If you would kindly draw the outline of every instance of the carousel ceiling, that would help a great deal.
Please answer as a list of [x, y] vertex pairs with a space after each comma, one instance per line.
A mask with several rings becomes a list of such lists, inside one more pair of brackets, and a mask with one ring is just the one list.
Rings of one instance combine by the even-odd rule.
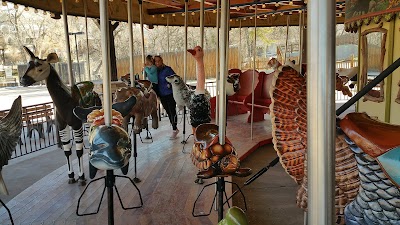
[[[307, 0], [292, 0], [288, 1], [274, 0], [265, 1], [245, 0], [230, 0], [230, 27], [238, 27], [240, 23], [243, 26], [254, 26], [254, 19], [257, 18], [257, 26], [284, 26], [289, 22], [290, 25], [299, 25], [299, 15], [306, 13], [307, 4]], [[144, 15], [144, 24], [150, 25], [165, 25], [180, 26], [184, 25], [185, 0], [132, 0], [133, 18], [134, 23], [139, 23], [139, 2], [142, 2]], [[31, 10], [40, 9], [52, 13], [54, 18], [59, 18], [62, 10], [62, 0], [6, 0], [26, 8], [26, 10], [33, 9]], [[85, 16], [85, 8], [87, 8], [87, 17], [99, 18], [99, 4], [98, 0], [66, 0], [67, 11], [68, 15]], [[109, 19], [117, 21], [127, 21], [127, 0], [109, 0]], [[205, 12], [204, 21], [205, 26], [215, 26], [216, 22], [216, 16], [217, 0], [205, 0], [204, 3]], [[199, 26], [200, 10], [200, 0], [188, 0], [188, 26]], [[336, 7], [337, 23], [344, 23], [345, 0], [336, 0]]]

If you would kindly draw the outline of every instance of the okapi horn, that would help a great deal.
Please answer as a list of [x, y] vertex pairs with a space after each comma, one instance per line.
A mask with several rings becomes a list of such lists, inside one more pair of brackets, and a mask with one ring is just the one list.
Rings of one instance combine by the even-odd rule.
[[23, 46], [23, 47], [27, 54], [28, 53], [30, 55], [31, 59], [35, 58], [36, 57], [30, 50], [30, 49], [25, 46]]
[[123, 117], [127, 116], [129, 114], [136, 103], [136, 98], [135, 96], [131, 96], [131, 97], [123, 102], [118, 103], [114, 103], [112, 106], [113, 109], [116, 110], [121, 113]]

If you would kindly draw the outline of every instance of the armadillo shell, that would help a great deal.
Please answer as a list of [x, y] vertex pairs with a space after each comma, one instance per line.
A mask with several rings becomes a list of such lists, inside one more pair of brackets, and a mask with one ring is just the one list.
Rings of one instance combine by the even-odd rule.
[[229, 174], [233, 173], [240, 167], [240, 163], [238, 157], [232, 154], [228, 154], [230, 155], [227, 155], [220, 160], [220, 167], [223, 173], [225, 174]]

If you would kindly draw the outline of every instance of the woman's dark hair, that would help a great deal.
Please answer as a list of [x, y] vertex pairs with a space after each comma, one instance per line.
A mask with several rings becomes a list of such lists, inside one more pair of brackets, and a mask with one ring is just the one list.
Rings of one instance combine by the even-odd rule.
[[154, 63], [154, 59], [152, 55], [147, 55], [146, 60], [150, 61], [150, 63], [151, 61], [153, 65]]

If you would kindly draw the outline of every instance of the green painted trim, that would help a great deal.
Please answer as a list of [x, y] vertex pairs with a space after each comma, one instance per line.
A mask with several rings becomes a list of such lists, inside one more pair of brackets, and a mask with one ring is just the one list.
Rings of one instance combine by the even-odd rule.
[[[387, 77], [387, 78], [385, 94], [385, 122], [390, 123], [391, 100], [392, 90], [392, 74]], [[389, 26], [388, 45], [388, 61], [387, 65], [389, 65], [393, 63], [394, 48], [394, 44], [395, 20], [391, 20]]]

